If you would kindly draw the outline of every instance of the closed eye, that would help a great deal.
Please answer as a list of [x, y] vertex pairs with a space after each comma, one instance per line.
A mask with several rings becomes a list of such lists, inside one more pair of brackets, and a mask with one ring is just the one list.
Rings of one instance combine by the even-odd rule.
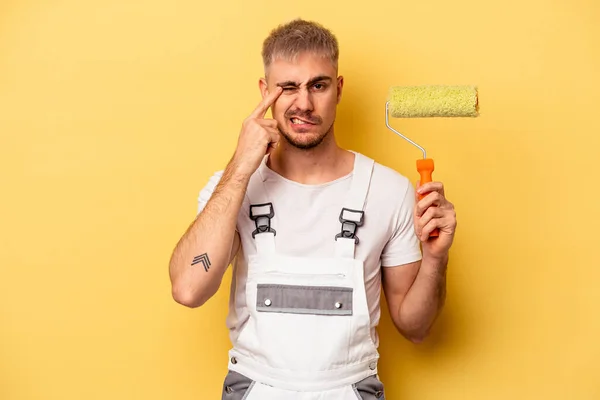
[[[306, 87], [309, 88], [308, 90], [320, 92], [327, 90], [333, 80], [332, 78], [326, 75], [321, 75], [315, 77], [311, 79], [306, 83]], [[300, 89], [300, 83], [296, 81], [290, 80], [279, 82], [276, 85], [282, 87], [284, 92], [288, 92], [296, 91]]]

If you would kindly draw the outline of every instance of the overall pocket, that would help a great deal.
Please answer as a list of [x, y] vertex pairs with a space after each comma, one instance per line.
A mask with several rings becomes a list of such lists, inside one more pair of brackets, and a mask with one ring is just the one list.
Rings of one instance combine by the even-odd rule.
[[354, 315], [354, 289], [351, 282], [342, 275], [326, 275], [315, 276], [299, 274], [270, 274], [266, 273], [247, 283], [249, 289], [248, 304], [251, 304], [255, 335], [257, 342], [256, 358], [264, 360], [270, 367], [301, 372], [320, 371], [340, 367], [353, 362], [349, 357], [354, 328], [357, 324]]
[[385, 400], [384, 389], [384, 384], [380, 381], [376, 375], [372, 375], [358, 382], [353, 385], [354, 390], [359, 400]]
[[222, 400], [242, 400], [246, 399], [249, 394], [254, 386], [255, 382], [247, 377], [241, 374], [234, 371], [229, 371], [225, 378], [223, 385], [222, 394]]

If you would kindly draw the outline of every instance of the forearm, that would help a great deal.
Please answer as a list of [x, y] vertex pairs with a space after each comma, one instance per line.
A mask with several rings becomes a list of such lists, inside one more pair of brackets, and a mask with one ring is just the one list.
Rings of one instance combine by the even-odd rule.
[[170, 263], [170, 272], [173, 295], [176, 301], [190, 307], [197, 307], [205, 303], [218, 289], [225, 271], [231, 260], [237, 218], [249, 180], [249, 175], [239, 172], [233, 160], [227, 166], [211, 197], [202, 211], [193, 222], [179, 241], [173, 252]]
[[448, 260], [448, 256], [441, 259], [432, 258], [424, 255], [419, 271], [412, 285], [401, 304], [397, 314], [396, 323], [399, 330], [406, 336], [415, 342], [420, 342], [426, 337], [440, 312], [445, 302], [446, 292], [446, 273]]

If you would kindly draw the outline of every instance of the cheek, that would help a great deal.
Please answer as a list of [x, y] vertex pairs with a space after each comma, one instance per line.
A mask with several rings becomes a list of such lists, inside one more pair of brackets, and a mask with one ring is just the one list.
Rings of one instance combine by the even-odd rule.
[[273, 109], [273, 113], [275, 117], [283, 117], [285, 113], [291, 106], [293, 102], [294, 101], [290, 98], [286, 98], [284, 93], [276, 101], [273, 105], [272, 107]]
[[330, 116], [336, 114], [337, 102], [337, 98], [335, 94], [331, 95], [329, 94], [320, 98], [318, 104], [318, 109], [320, 114]]

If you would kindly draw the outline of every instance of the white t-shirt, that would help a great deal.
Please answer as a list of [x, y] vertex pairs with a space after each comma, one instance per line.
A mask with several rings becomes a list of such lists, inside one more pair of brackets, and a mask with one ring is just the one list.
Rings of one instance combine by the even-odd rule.
[[[363, 261], [365, 268], [365, 285], [371, 321], [371, 334], [376, 347], [379, 343], [376, 328], [380, 320], [381, 267], [396, 266], [421, 260], [420, 243], [415, 234], [413, 225], [414, 189], [408, 179], [390, 168], [375, 162], [370, 187], [365, 203], [365, 224], [356, 230], [361, 244], [356, 247], [355, 257]], [[335, 234], [341, 231], [339, 215], [350, 187], [352, 173], [328, 183], [313, 185], [301, 184], [284, 178], [267, 167], [265, 158], [258, 168], [265, 179], [266, 189], [272, 199], [277, 219], [276, 249], [280, 253], [296, 256], [310, 255], [316, 257], [328, 257], [334, 254]], [[245, 274], [249, 255], [256, 253], [256, 247], [250, 233], [255, 229], [255, 223], [249, 217], [249, 199], [245, 197], [238, 216], [237, 231], [241, 233], [241, 248], [233, 263], [234, 271], [231, 287], [229, 313], [226, 322], [233, 343], [248, 316], [245, 306]], [[213, 174], [198, 196], [198, 214], [202, 211], [222, 176], [223, 170]]]

